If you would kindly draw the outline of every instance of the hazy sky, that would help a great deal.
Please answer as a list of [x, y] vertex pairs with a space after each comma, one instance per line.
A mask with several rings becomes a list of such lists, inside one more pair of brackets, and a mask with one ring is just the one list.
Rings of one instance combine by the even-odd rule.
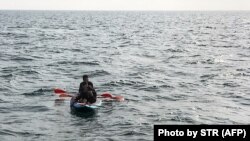
[[250, 0], [0, 0], [0, 9], [15, 9], [36, 10], [250, 10]]

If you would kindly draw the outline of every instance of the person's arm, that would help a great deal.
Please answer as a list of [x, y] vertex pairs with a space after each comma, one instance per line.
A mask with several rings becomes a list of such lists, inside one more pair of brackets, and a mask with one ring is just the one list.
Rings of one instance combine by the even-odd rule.
[[95, 90], [92, 92], [94, 97], [96, 98], [97, 96], [97, 94]]
[[88, 87], [93, 91], [95, 91], [93, 85], [92, 81], [91, 83], [90, 81]]
[[82, 90], [82, 86], [81, 88], [82, 83], [80, 83], [79, 90], [79, 94], [80, 94]]
[[94, 97], [96, 98], [97, 94], [93, 86], [93, 84], [94, 83], [90, 82], [89, 86], [91, 86], [91, 89]]
[[78, 102], [76, 101], [80, 100], [81, 97], [79, 93], [75, 98], [75, 102]]

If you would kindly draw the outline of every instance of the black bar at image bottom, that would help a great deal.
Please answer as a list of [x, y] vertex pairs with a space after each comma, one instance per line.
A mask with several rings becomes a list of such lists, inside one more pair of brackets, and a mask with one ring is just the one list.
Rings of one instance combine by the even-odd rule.
[[167, 141], [165, 140], [172, 141], [176, 140], [195, 141], [201, 141], [205, 140], [218, 141], [250, 141], [250, 125], [154, 125], [154, 141]]

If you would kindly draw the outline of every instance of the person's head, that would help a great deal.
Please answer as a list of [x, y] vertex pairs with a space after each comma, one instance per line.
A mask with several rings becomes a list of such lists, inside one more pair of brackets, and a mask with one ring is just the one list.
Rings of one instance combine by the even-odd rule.
[[83, 80], [84, 82], [88, 82], [88, 75], [83, 75]]

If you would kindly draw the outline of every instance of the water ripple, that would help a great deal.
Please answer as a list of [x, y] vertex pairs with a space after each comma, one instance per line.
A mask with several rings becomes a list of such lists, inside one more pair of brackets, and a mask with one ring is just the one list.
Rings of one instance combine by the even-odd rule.
[[52, 89], [41, 89], [43, 88], [39, 89], [29, 93], [24, 93], [21, 95], [30, 96], [40, 96], [45, 94], [49, 92], [51, 92]]

